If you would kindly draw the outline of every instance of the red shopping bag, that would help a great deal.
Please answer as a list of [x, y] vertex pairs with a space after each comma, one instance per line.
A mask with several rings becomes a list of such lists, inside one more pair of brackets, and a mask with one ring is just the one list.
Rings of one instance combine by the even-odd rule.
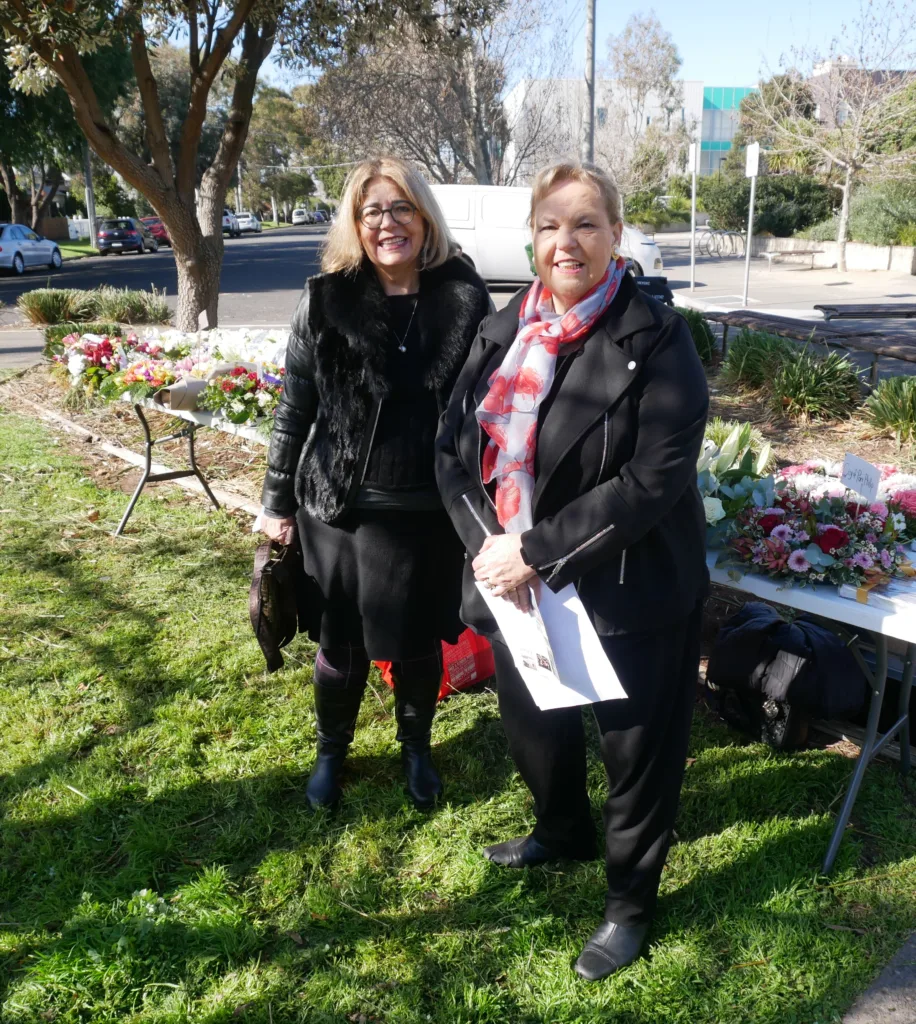
[[[488, 641], [468, 628], [459, 638], [455, 645], [442, 642], [443, 658], [443, 675], [439, 695], [440, 700], [452, 693], [469, 688], [484, 680], [491, 678], [496, 673], [492, 649]], [[377, 665], [385, 682], [393, 689], [394, 683], [391, 674], [391, 662], [377, 661]]]

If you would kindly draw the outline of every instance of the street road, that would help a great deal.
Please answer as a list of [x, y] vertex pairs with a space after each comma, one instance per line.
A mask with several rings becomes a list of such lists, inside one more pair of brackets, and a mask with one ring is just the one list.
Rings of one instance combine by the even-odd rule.
[[[220, 324], [288, 325], [306, 278], [318, 270], [319, 247], [326, 230], [318, 225], [264, 231], [261, 235], [244, 235], [238, 239], [225, 239], [219, 310]], [[26, 291], [47, 286], [62, 288], [92, 288], [103, 285], [135, 289], [149, 289], [151, 285], [166, 292], [166, 298], [173, 311], [177, 300], [177, 274], [173, 253], [163, 246], [158, 253], [115, 255], [83, 259], [65, 263], [61, 271], [52, 274], [44, 269], [29, 270], [21, 277], [0, 279], [0, 299], [9, 307], [14, 307], [18, 296]]]

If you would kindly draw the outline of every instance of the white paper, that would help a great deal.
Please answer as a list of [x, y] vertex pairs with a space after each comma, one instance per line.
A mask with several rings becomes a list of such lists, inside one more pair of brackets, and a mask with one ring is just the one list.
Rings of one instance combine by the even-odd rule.
[[476, 585], [492, 613], [513, 656], [516, 667], [538, 707], [545, 710], [576, 706], [627, 697], [573, 585], [568, 585], [556, 595], [545, 586], [539, 586], [540, 595], [532, 611], [524, 612], [506, 598], [494, 596], [479, 580]]
[[759, 142], [750, 143], [746, 148], [746, 168], [745, 173], [746, 177], [756, 177], [759, 172], [760, 148]]
[[876, 466], [853, 454], [847, 453], [844, 460], [841, 481], [849, 489], [863, 496], [869, 504], [876, 502], [881, 476], [880, 470]]

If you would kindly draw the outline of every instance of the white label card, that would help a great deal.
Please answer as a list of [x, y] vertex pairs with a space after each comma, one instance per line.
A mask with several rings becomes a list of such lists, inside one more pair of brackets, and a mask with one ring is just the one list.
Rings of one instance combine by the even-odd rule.
[[759, 142], [755, 142], [747, 146], [746, 151], [746, 177], [756, 177], [759, 172], [760, 148]]
[[868, 503], [876, 502], [881, 475], [881, 472], [876, 466], [853, 454], [847, 453], [844, 460], [841, 482], [849, 489], [864, 497]]

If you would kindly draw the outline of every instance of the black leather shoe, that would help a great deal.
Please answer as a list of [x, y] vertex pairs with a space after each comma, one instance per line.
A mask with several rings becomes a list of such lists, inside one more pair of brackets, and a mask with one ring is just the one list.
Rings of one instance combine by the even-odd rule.
[[579, 860], [593, 860], [596, 852], [571, 853], [550, 848], [536, 840], [533, 835], [527, 835], [484, 848], [483, 855], [490, 861], [501, 866], [513, 868], [533, 867], [545, 863], [562, 859]]
[[600, 980], [631, 964], [639, 957], [649, 930], [649, 924], [624, 926], [605, 920], [590, 937], [575, 964], [575, 972], [588, 981]]
[[421, 744], [419, 749], [409, 742], [404, 742], [402, 746], [402, 763], [405, 779], [405, 788], [419, 811], [431, 810], [443, 792], [443, 785], [433, 763], [427, 740], [424, 750]]

